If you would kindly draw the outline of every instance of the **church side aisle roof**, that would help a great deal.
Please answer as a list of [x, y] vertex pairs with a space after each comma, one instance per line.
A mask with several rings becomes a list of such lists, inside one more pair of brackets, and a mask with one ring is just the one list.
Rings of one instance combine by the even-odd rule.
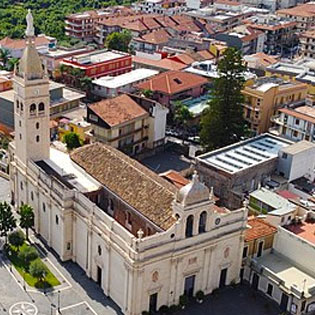
[[174, 224], [175, 220], [172, 215], [172, 203], [175, 197], [176, 189], [173, 185], [168, 182], [136, 161], [130, 158], [119, 151], [109, 146], [99, 143], [95, 143], [75, 150], [71, 155], [72, 160], [75, 162], [89, 174], [106, 187], [116, 194], [131, 206], [137, 210], [162, 229], [166, 230]]

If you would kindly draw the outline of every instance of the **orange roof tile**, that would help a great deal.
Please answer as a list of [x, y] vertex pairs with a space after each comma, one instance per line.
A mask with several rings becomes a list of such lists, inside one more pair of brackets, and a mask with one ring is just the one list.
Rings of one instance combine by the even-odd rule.
[[119, 96], [112, 99], [105, 99], [91, 105], [89, 107], [91, 110], [111, 127], [125, 123], [133, 120], [139, 118], [150, 115], [146, 111], [131, 98], [128, 95], [124, 94]]
[[187, 66], [169, 59], [154, 60], [152, 59], [136, 56], [134, 56], [132, 57], [133, 63], [137, 63], [145, 65], [151, 66], [162, 69], [169, 70], [180, 70], [185, 68]]
[[190, 181], [181, 175], [177, 172], [173, 170], [170, 170], [164, 173], [158, 174], [162, 177], [166, 179], [176, 186], [176, 187], [180, 189], [181, 188], [188, 184]]
[[161, 29], [159, 30], [153, 31], [144, 35], [143, 35], [139, 38], [134, 39], [140, 41], [142, 42], [145, 42], [153, 44], [162, 44], [168, 42], [169, 38], [171, 38], [171, 36], [165, 29]]
[[268, 223], [261, 219], [255, 218], [250, 218], [248, 221], [248, 226], [249, 224], [250, 228], [246, 230], [245, 237], [245, 241], [247, 242], [264, 237], [276, 233], [277, 229], [276, 227]]
[[169, 72], [162, 73], [153, 77], [146, 81], [137, 85], [138, 88], [143, 90], [148, 89], [152, 91], [158, 91], [169, 95], [177, 93], [199, 86], [204, 85], [208, 82], [207, 79], [197, 75], [186, 72], [176, 71], [167, 71]]
[[277, 11], [277, 14], [284, 15], [298, 16], [307, 17], [315, 17], [315, 4], [313, 3], [305, 3], [307, 4], [303, 4], [293, 7], [294, 8], [282, 9]]
[[296, 225], [292, 224], [288, 226], [285, 226], [285, 228], [302, 238], [314, 244], [315, 244], [315, 223], [303, 222], [302, 224], [298, 224]]
[[[26, 40], [24, 39], [11, 39], [6, 37], [0, 41], [0, 46], [1, 46], [8, 49], [24, 49], [26, 46]], [[47, 44], [49, 44], [50, 41], [45, 37], [44, 36], [40, 36], [35, 38], [35, 46], [39, 46]]]

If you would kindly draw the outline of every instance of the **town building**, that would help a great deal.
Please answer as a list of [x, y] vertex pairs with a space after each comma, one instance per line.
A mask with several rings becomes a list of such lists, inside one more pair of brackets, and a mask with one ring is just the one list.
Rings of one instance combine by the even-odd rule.
[[263, 32], [265, 34], [263, 51], [269, 55], [282, 54], [292, 52], [292, 50], [298, 43], [296, 36], [296, 27], [297, 23], [289, 19], [270, 14], [266, 15], [257, 15], [247, 18], [244, 22], [252, 28], [259, 31]]
[[107, 9], [93, 10], [84, 12], [71, 14], [66, 17], [65, 24], [65, 34], [68, 36], [89, 42], [93, 40], [97, 31], [97, 27], [98, 23], [116, 15], [120, 15], [124, 16], [129, 15], [133, 11], [123, 6], [115, 6]]
[[[55, 76], [53, 77], [58, 77], [58, 73], [53, 72], [60, 66], [60, 64], [63, 59], [88, 53], [90, 51], [95, 49], [91, 47], [73, 48], [68, 49], [59, 47], [58, 48], [50, 49], [44, 52], [40, 52], [40, 55], [41, 59], [49, 74]], [[59, 74], [60, 77], [62, 75], [60, 74]]]
[[306, 104], [311, 106], [315, 105], [315, 63], [313, 58], [303, 58], [298, 60], [292, 61], [280, 61], [274, 64], [267, 67], [266, 72], [266, 76], [273, 76], [275, 75], [281, 77], [286, 80], [302, 82], [308, 84], [308, 94], [306, 100]]
[[158, 14], [170, 16], [179, 14], [185, 11], [186, 9], [185, 1], [181, 0], [177, 1], [173, 0], [143, 0], [143, 1], [135, 3], [134, 6], [135, 11], [150, 14]]
[[[125, 73], [131, 71], [132, 67], [132, 62], [131, 55], [127, 53], [115, 51], [111, 51], [105, 49], [94, 51], [81, 55], [63, 59], [60, 64], [62, 64], [69, 69], [78, 69], [82, 71], [82, 76], [86, 76], [92, 78], [97, 78], [109, 75], [113, 76]], [[67, 75], [68, 79], [72, 79], [71, 72], [64, 75]]]
[[144, 311], [156, 312], [162, 305], [178, 304], [180, 295], [193, 296], [201, 289], [206, 295], [219, 287], [239, 282], [242, 248], [247, 219], [247, 209], [232, 211], [215, 211], [214, 201], [210, 191], [195, 174], [189, 184], [180, 189], [134, 160], [108, 145], [97, 143], [81, 147], [69, 154], [50, 147], [49, 134], [49, 82], [41, 63], [40, 58], [32, 42], [34, 28], [28, 19], [27, 38], [27, 47], [14, 75], [15, 133], [15, 141], [10, 144], [10, 182], [13, 201], [16, 209], [23, 204], [29, 204], [35, 211], [34, 229], [62, 261], [74, 261], [121, 309], [124, 314], [140, 315]]
[[267, 132], [271, 125], [271, 117], [276, 114], [277, 110], [283, 107], [301, 104], [305, 103], [308, 88], [305, 83], [285, 81], [281, 78], [275, 77], [262, 77], [256, 79], [252, 85], [248, 85], [241, 91], [244, 96], [244, 117], [248, 124], [250, 129], [257, 134]]
[[284, 9], [277, 11], [277, 15], [281, 16], [282, 17], [288, 18], [297, 23], [296, 28], [297, 32], [301, 33], [311, 29], [315, 26], [315, 2], [310, 1], [310, 2], [302, 4], [300, 4], [294, 7], [290, 8]]
[[[12, 39], [8, 37], [6, 37], [0, 40], [0, 48], [6, 49], [10, 54], [11, 58], [21, 58], [24, 50], [26, 46], [26, 40], [24, 39]], [[43, 53], [47, 52], [50, 48], [54, 48], [57, 44], [57, 40], [55, 38], [42, 34], [35, 37], [35, 46], [37, 50], [41, 53]]]
[[278, 62], [278, 58], [275, 56], [270, 56], [262, 52], [254, 54], [250, 55], [247, 55], [243, 57], [246, 63], [249, 70], [249, 71], [253, 72], [258, 76], [265, 76], [267, 67], [274, 64]]
[[225, 42], [227, 46], [234, 47], [242, 51], [243, 55], [253, 54], [258, 53], [263, 51], [265, 38], [265, 33], [260, 30], [257, 30], [247, 25], [241, 25], [235, 27], [226, 33], [222, 33], [215, 35], [215, 39]]
[[278, 162], [278, 156], [281, 148], [289, 146], [292, 142], [285, 139], [268, 134], [263, 134], [253, 138], [210, 152], [204, 154], [196, 157], [196, 168], [203, 182], [209, 187], [213, 187], [215, 195], [220, 199], [218, 204], [233, 209], [237, 209], [242, 203], [245, 197], [251, 192], [257, 189], [260, 185], [265, 183], [276, 170]]
[[167, 71], [169, 72], [162, 73], [151, 78], [142, 83], [138, 84], [137, 87], [140, 91], [149, 90], [153, 92], [152, 98], [163, 105], [170, 107], [171, 103], [177, 100], [188, 98], [195, 98], [200, 96], [204, 94], [205, 90], [208, 80], [200, 76], [193, 74], [185, 72], [177, 71]]
[[92, 87], [92, 93], [103, 98], [115, 97], [122, 93], [131, 93], [135, 91], [134, 85], [140, 83], [153, 76], [158, 74], [159, 72], [155, 70], [147, 69], [143, 69], [139, 68], [131, 71], [127, 73], [115, 76], [116, 77], [110, 76], [101, 77], [92, 81], [93, 86]]
[[299, 106], [295, 108], [283, 108], [279, 109], [278, 114], [272, 118], [274, 126], [270, 128], [270, 132], [294, 141], [306, 140], [315, 143], [315, 108], [310, 106]]
[[254, 289], [262, 292], [279, 304], [281, 311], [299, 315], [304, 314], [312, 314], [315, 309], [315, 275], [313, 265], [315, 249], [315, 241], [314, 236], [315, 228], [314, 219], [314, 214], [310, 214], [307, 218], [299, 223], [293, 223], [289, 226], [279, 227], [275, 237], [274, 244], [271, 252], [251, 260], [251, 271], [248, 275], [248, 279]]
[[300, 53], [301, 53], [303, 57], [315, 58], [315, 29], [311, 30], [307, 30], [307, 31], [300, 34], [299, 38], [301, 45]]
[[168, 109], [157, 103], [147, 99], [145, 100], [139, 97], [123, 94], [112, 99], [106, 99], [88, 106], [87, 113], [87, 121], [91, 124], [92, 128], [91, 133], [92, 137], [92, 141], [100, 141], [120, 150], [129, 155], [137, 155], [148, 149], [153, 149], [161, 145], [164, 145], [165, 139], [166, 118]]
[[[68, 88], [64, 85], [53, 81], [49, 81], [49, 98], [50, 96], [49, 107], [50, 117], [54, 118], [58, 117], [64, 113], [79, 107], [81, 100], [85, 97], [84, 93]], [[5, 125], [10, 128], [14, 129], [14, 91], [15, 90], [11, 89], [0, 93], [0, 123]]]
[[13, 76], [12, 72], [11, 72], [4, 70], [0, 70], [0, 92], [6, 91], [12, 89], [12, 76]]

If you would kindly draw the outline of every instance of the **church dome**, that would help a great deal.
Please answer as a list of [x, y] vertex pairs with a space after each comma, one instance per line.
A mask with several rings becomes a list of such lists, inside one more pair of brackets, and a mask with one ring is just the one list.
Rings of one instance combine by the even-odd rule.
[[184, 206], [188, 206], [209, 200], [209, 190], [204, 184], [200, 182], [197, 173], [195, 173], [191, 182], [182, 188], [181, 188], [177, 194], [176, 201]]
[[37, 51], [33, 43], [29, 42], [26, 47], [23, 54], [22, 58], [20, 60], [18, 67], [18, 75], [19, 75], [24, 78], [30, 80], [36, 79], [40, 79], [44, 77], [44, 71], [41, 60]]

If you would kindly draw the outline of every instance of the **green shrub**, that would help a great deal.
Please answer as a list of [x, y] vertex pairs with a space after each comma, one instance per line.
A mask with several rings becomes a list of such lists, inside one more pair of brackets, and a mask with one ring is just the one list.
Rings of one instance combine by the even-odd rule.
[[38, 258], [39, 257], [39, 253], [38, 252], [34, 247], [30, 246], [27, 246], [22, 248], [18, 256], [21, 261], [25, 264], [25, 268], [26, 266], [27, 268], [31, 261], [32, 261]]
[[179, 304], [182, 306], [186, 306], [188, 303], [188, 297], [185, 295], [181, 295], [179, 299]]
[[169, 310], [169, 307], [167, 305], [163, 305], [159, 308], [159, 312], [162, 314], [166, 314]]
[[197, 300], [203, 300], [205, 296], [204, 292], [201, 290], [200, 290], [196, 292], [196, 296]]
[[9, 242], [12, 246], [16, 247], [19, 252], [19, 248], [23, 245], [25, 238], [23, 232], [20, 230], [18, 230], [13, 232], [8, 236]]

